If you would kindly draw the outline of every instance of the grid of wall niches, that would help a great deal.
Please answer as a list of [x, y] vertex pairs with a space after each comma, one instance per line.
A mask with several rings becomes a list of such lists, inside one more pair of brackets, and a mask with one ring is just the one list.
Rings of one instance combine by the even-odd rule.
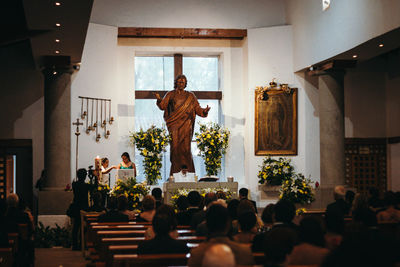
[[346, 181], [349, 186], [356, 188], [359, 193], [367, 193], [370, 187], [376, 187], [382, 192], [386, 191], [386, 144], [355, 144], [347, 143], [345, 148], [346, 162]]
[[6, 166], [5, 157], [0, 157], [0, 197], [1, 199], [5, 199], [6, 195], [6, 181], [5, 170]]

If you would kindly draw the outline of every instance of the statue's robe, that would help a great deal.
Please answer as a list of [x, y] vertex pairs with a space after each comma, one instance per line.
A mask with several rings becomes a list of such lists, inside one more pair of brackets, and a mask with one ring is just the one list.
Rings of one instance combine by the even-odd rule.
[[186, 91], [178, 92], [174, 90], [167, 93], [161, 101], [157, 101], [157, 104], [160, 109], [164, 111], [164, 118], [171, 138], [170, 151], [170, 156], [171, 166], [170, 175], [181, 171], [181, 166], [186, 165], [189, 172], [195, 172], [195, 171], [191, 149], [191, 143], [193, 136], [194, 127], [196, 115], [203, 117], [207, 116], [204, 112], [205, 109], [201, 108], [195, 95], [191, 92]]

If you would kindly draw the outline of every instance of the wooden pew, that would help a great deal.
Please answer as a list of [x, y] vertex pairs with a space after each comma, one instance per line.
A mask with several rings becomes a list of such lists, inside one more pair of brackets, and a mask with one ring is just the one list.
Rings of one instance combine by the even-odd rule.
[[95, 245], [96, 239], [96, 232], [103, 229], [103, 230], [110, 229], [121, 230], [125, 230], [131, 228], [132, 230], [136, 229], [138, 230], [142, 229], [143, 230], [147, 229], [150, 225], [150, 223], [127, 222], [106, 222], [102, 223], [96, 222], [92, 222], [88, 224], [85, 242], [89, 252], [93, 254], [93, 249]]
[[104, 212], [87, 212], [83, 210], [80, 211], [81, 221], [81, 250], [84, 257], [87, 246], [87, 244], [89, 241], [87, 229], [91, 222], [97, 222], [98, 218]]
[[118, 254], [113, 256], [113, 267], [134, 266], [186, 266], [188, 261], [189, 255], [191, 254], [166, 254], [144, 255], [130, 254], [124, 255]]
[[13, 248], [9, 247], [11, 248], [0, 248], [0, 266], [5, 267], [12, 267], [14, 263], [14, 255]]
[[265, 261], [265, 256], [263, 252], [253, 252], [253, 257], [256, 265], [264, 265]]
[[[101, 243], [101, 248], [100, 253], [104, 253], [109, 245], [137, 245], [141, 242], [145, 241], [145, 237], [119, 237], [117, 238], [102, 238]], [[187, 243], [196, 244], [197, 244], [202, 242], [207, 239], [205, 237], [189, 236], [181, 236], [176, 239]]]
[[[110, 245], [105, 252], [106, 256], [101, 258], [102, 262], [104, 259], [106, 263], [106, 266], [112, 266], [112, 264], [113, 256], [117, 254], [137, 254], [138, 245]], [[199, 243], [187, 243], [187, 246], [191, 249], [199, 246]], [[262, 257], [264, 256], [262, 253]]]

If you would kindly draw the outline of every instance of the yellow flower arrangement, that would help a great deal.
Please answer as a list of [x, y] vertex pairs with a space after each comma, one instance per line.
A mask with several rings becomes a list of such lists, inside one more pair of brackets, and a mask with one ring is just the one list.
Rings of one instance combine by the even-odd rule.
[[124, 181], [118, 179], [115, 186], [113, 188], [110, 193], [113, 196], [125, 195], [128, 199], [129, 204], [132, 209], [136, 209], [137, 208], [140, 201], [143, 197], [149, 193], [149, 187], [144, 183], [137, 183], [136, 179], [133, 177], [131, 177]]
[[309, 204], [315, 200], [314, 195], [313, 188], [311, 185], [311, 180], [306, 178], [305, 178], [303, 174], [299, 173], [294, 175], [294, 177], [289, 180], [286, 180], [282, 185], [280, 192], [280, 199], [283, 199], [291, 201], [293, 203], [305, 204]]
[[160, 170], [162, 166], [162, 152], [166, 151], [166, 147], [170, 141], [170, 137], [167, 133], [166, 129], [158, 128], [153, 125], [144, 132], [142, 128], [139, 132], [134, 133], [130, 136], [132, 143], [134, 143], [142, 156], [144, 157], [144, 165], [147, 183], [151, 185], [156, 183], [157, 180], [161, 179], [161, 174]]
[[[231, 200], [236, 194], [227, 188], [217, 187], [219, 188], [204, 188], [199, 190], [195, 190], [197, 191], [201, 194], [200, 195], [204, 197], [207, 193], [213, 192], [217, 194], [217, 193], [221, 192], [225, 194], [226, 200], [227, 201]], [[186, 189], [184, 188], [180, 188], [182, 189], [178, 189], [172, 193], [171, 199], [174, 207], [176, 208], [176, 202], [179, 197], [183, 195], [186, 196], [188, 195], [190, 191], [194, 191], [192, 190]]]
[[290, 159], [286, 159], [281, 157], [277, 160], [272, 158], [268, 156], [263, 160], [263, 164], [259, 167], [262, 167], [258, 173], [259, 183], [264, 184], [265, 183], [271, 185], [280, 185], [284, 182], [291, 179], [294, 174], [294, 168], [291, 164]]
[[221, 163], [222, 155], [224, 155], [228, 146], [230, 132], [226, 129], [221, 128], [218, 124], [212, 123], [207, 125], [203, 124], [200, 124], [200, 133], [195, 133], [196, 142], [199, 149], [199, 154], [205, 161], [206, 171], [208, 176], [217, 175], [219, 170], [221, 169]]

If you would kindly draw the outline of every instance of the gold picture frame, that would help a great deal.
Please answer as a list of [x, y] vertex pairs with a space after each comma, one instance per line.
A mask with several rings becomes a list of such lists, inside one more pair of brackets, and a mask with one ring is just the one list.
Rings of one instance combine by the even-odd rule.
[[297, 88], [289, 88], [286, 84], [282, 84], [279, 88], [274, 82], [270, 83], [271, 87], [257, 87], [255, 94], [255, 155], [259, 156], [272, 155], [297, 155]]

